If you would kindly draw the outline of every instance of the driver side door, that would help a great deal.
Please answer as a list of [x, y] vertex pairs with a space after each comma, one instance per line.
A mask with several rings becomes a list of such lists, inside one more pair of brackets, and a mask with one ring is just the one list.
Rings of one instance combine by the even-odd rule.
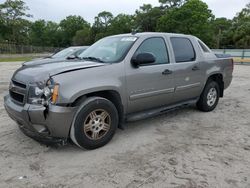
[[173, 66], [171, 63], [170, 65], [168, 49], [165, 39], [162, 37], [152, 37], [144, 40], [136, 50], [133, 57], [141, 53], [149, 53], [153, 54], [156, 60], [154, 63], [148, 64], [141, 64], [137, 67], [132, 66], [130, 61], [125, 63], [130, 64], [126, 66], [126, 75], [128, 103], [128, 109], [129, 113], [137, 112], [170, 104], [173, 97], [174, 89], [174, 85]]

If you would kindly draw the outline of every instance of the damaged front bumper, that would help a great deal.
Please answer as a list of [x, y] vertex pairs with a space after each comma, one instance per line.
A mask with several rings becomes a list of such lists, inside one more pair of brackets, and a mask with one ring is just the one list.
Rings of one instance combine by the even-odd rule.
[[13, 120], [17, 122], [20, 128], [24, 134], [32, 138], [37, 141], [47, 144], [54, 143], [61, 144], [65, 144], [68, 138], [70, 129], [76, 109], [76, 107], [66, 107], [58, 106], [50, 104], [46, 107], [42, 105], [26, 104], [23, 106], [21, 106], [12, 101], [9, 95], [4, 97], [4, 105], [6, 110], [8, 114]]

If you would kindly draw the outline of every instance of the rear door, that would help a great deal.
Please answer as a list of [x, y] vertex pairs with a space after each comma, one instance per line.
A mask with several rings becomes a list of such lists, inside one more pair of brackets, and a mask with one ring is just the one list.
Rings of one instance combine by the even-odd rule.
[[[171, 103], [173, 95], [174, 89], [174, 83], [172, 71], [173, 66], [174, 65], [170, 64], [169, 57], [168, 48], [165, 41], [165, 38], [158, 36], [160, 37], [153, 37], [147, 38], [142, 41], [138, 41], [137, 45], [129, 58], [126, 62], [126, 79], [127, 85], [128, 107], [129, 113], [136, 112], [148, 109], [165, 105]], [[131, 65], [131, 58], [136, 54], [145, 52], [152, 53], [156, 59], [155, 63], [142, 65], [136, 68]]]
[[173, 53], [175, 58], [174, 57], [175, 64], [174, 68], [175, 90], [175, 94], [173, 100], [173, 102], [181, 102], [183, 101], [197, 98], [200, 95], [202, 87], [202, 79], [203, 81], [202, 73], [198, 56], [198, 54], [196, 54], [195, 48], [190, 38], [186, 37], [170, 37], [170, 42], [172, 46]]

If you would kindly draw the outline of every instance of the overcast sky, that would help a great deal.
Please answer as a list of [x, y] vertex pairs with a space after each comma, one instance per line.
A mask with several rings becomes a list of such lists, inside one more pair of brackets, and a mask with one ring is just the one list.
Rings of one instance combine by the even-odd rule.
[[[32, 14], [34, 20], [41, 19], [50, 20], [58, 22], [64, 18], [69, 15], [79, 15], [91, 23], [93, 23], [94, 17], [100, 12], [105, 10], [111, 12], [114, 16], [120, 13], [133, 14], [141, 5], [150, 3], [155, 6], [159, 5], [158, 0], [96, 0], [44, 0], [24, 0], [30, 9], [30, 14]], [[212, 10], [216, 17], [222, 17], [233, 18], [237, 12], [239, 12], [250, 0], [202, 0], [207, 3], [210, 9]], [[1, 4], [5, 0], [0, 0]]]

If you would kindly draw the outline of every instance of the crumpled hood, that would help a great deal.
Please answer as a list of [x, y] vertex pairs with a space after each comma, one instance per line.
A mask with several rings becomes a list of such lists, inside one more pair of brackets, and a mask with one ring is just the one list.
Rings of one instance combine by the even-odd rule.
[[30, 66], [39, 65], [46, 64], [54, 62], [58, 62], [65, 61], [65, 59], [63, 58], [53, 58], [55, 59], [51, 58], [41, 58], [39, 59], [35, 59], [31, 61], [24, 62], [23, 65], [24, 66]]
[[47, 64], [43, 64], [30, 66], [24, 66], [18, 69], [13, 75], [13, 79], [24, 83], [30, 83], [41, 82], [47, 81], [50, 76], [52, 76], [66, 72], [68, 72], [83, 69], [87, 69], [102, 66], [106, 65], [102, 63], [87, 61], [85, 61], [81, 60], [83, 61], [77, 61], [79, 62], [73, 61], [51, 62]]

